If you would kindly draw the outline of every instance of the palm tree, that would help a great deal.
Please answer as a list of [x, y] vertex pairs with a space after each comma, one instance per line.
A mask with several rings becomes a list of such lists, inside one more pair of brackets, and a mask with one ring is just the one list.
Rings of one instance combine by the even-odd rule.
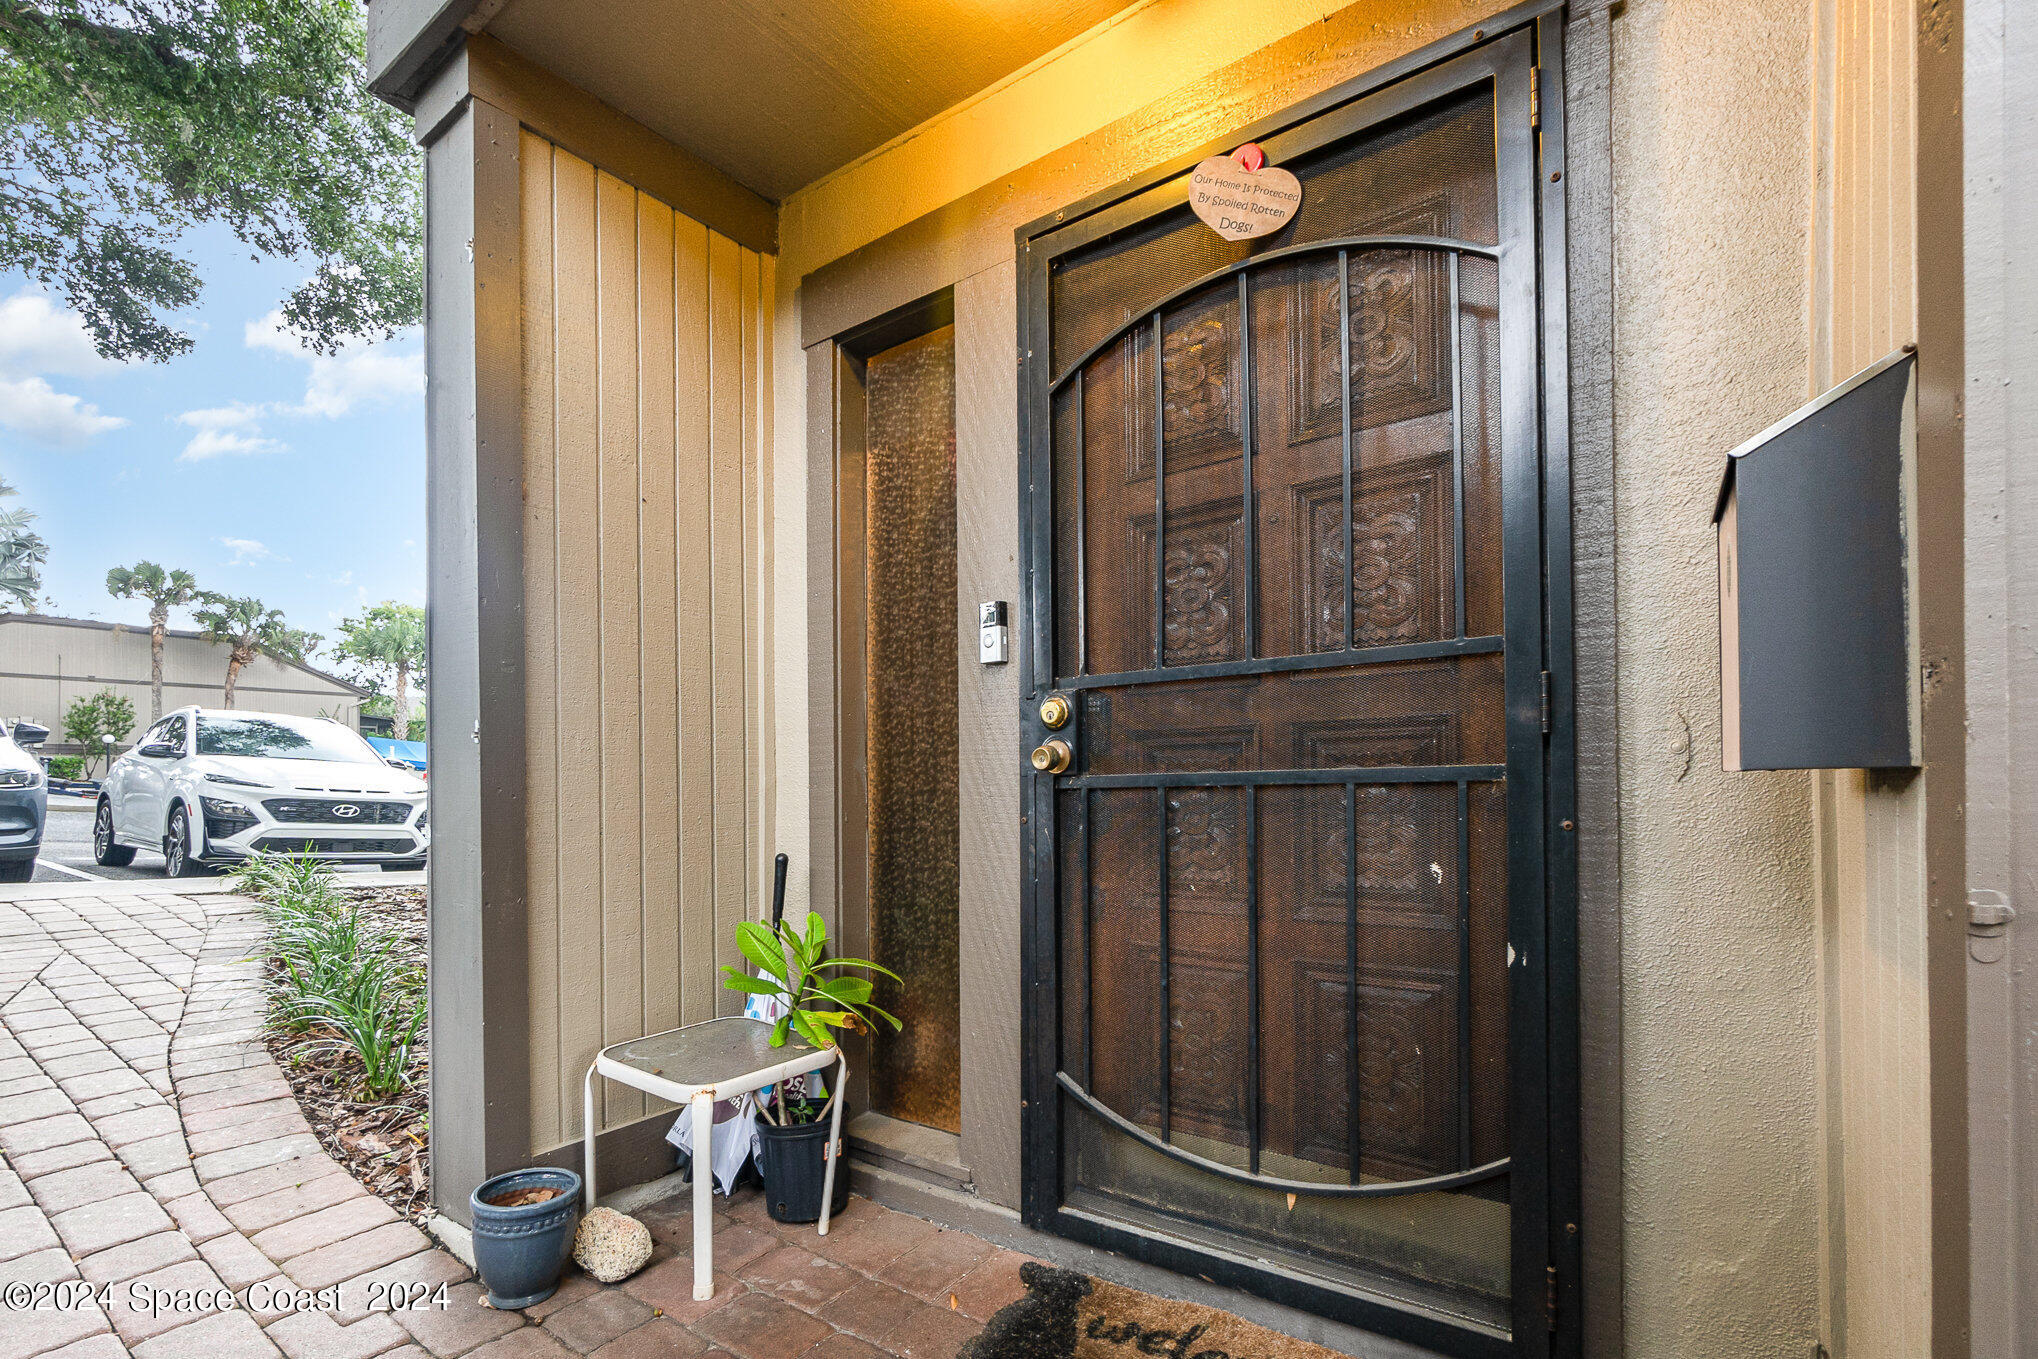
[[[47, 544], [26, 526], [38, 516], [25, 509], [0, 509], [0, 596], [11, 596], [24, 610], [33, 611], [35, 594], [41, 583], [37, 567], [47, 559]], [[17, 495], [16, 490], [0, 479], [0, 499]]]
[[240, 671], [261, 653], [279, 660], [302, 663], [320, 641], [319, 635], [287, 627], [279, 610], [267, 607], [255, 597], [234, 597], [208, 591], [200, 593], [194, 614], [206, 642], [229, 647], [223, 707], [234, 708], [235, 688]]
[[141, 561], [130, 567], [115, 567], [107, 573], [106, 587], [112, 596], [119, 599], [142, 598], [150, 602], [151, 648], [151, 723], [162, 716], [162, 669], [166, 625], [170, 609], [191, 604], [199, 595], [193, 575], [183, 570], [166, 571], [154, 562]]
[[387, 601], [343, 622], [340, 653], [393, 676], [394, 686], [392, 712], [394, 733], [400, 740], [407, 735], [410, 709], [409, 685], [413, 677], [422, 682], [426, 656], [426, 611], [416, 606]]

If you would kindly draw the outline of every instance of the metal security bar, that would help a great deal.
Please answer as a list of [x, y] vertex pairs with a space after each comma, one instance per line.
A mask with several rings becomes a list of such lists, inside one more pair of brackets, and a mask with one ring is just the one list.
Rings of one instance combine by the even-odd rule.
[[1465, 598], [1464, 465], [1461, 372], [1462, 319], [1460, 297], [1460, 252], [1452, 251], [1448, 257], [1449, 382], [1452, 458], [1454, 597], [1455, 623], [1454, 638], [1465, 638], [1466, 614]]
[[[1499, 258], [1496, 249], [1457, 239], [1415, 236], [1369, 236], [1312, 243], [1254, 256], [1180, 288], [1097, 343], [1051, 385], [1073, 402], [1075, 673], [1057, 686], [1070, 690], [1395, 663], [1501, 652], [1501, 636], [1467, 637], [1461, 257]], [[1454, 765], [1061, 775], [1055, 786], [1077, 793], [1084, 971], [1082, 1079], [1057, 1075], [1085, 1104], [1169, 1154], [1213, 1169], [1219, 1165], [1174, 1146], [1173, 959], [1170, 899], [1170, 790], [1238, 788], [1244, 798], [1247, 989], [1245, 1078], [1246, 1172], [1223, 1166], [1225, 1174], [1302, 1193], [1407, 1192], [1488, 1178], [1504, 1171], [1507, 1160], [1472, 1166], [1470, 784], [1504, 778], [1502, 765]], [[1360, 1044], [1359, 791], [1362, 785], [1453, 783], [1456, 795], [1455, 1177], [1365, 1185]], [[1387, 646], [1361, 646], [1356, 613], [1355, 434], [1351, 294], [1353, 253], [1383, 249], [1439, 252], [1446, 259], [1451, 502], [1452, 622], [1448, 639]], [[1345, 1066], [1348, 1175], [1344, 1186], [1261, 1176], [1264, 1125], [1260, 1040], [1261, 1015], [1258, 790], [1267, 786], [1340, 786], [1344, 835]], [[1337, 265], [1339, 489], [1343, 554], [1341, 643], [1334, 651], [1260, 657], [1256, 487], [1254, 479], [1256, 390], [1251, 281], [1254, 272], [1296, 258], [1334, 255]], [[1165, 317], [1171, 306], [1228, 275], [1235, 275], [1241, 381], [1239, 429], [1242, 503], [1244, 655], [1235, 661], [1167, 664], [1167, 378]], [[1090, 822], [1094, 789], [1152, 788], [1156, 799], [1159, 1007], [1158, 1136], [1131, 1123], [1087, 1094], [1094, 1080], [1095, 964]], [[1153, 497], [1151, 666], [1144, 670], [1089, 674], [1087, 369], [1112, 346], [1143, 329], [1151, 344]]]
[[1078, 669], [1083, 673], [1088, 671], [1088, 603], [1087, 526], [1086, 521], [1087, 481], [1085, 419], [1086, 390], [1083, 370], [1076, 371], [1073, 400], [1075, 425], [1073, 454], [1075, 461], [1075, 587], [1077, 599], [1076, 625], [1078, 642]]
[[1253, 469], [1256, 379], [1254, 367], [1249, 274], [1241, 270], [1237, 282], [1237, 299], [1242, 356], [1241, 369], [1241, 431], [1243, 556], [1247, 564], [1248, 576], [1243, 600], [1245, 657], [1249, 663], [1259, 652], [1256, 528], [1257, 514]]
[[[1343, 570], [1342, 574], [1344, 650], [1355, 649], [1356, 625], [1353, 580], [1355, 569], [1353, 534], [1353, 428], [1351, 404], [1352, 376], [1350, 349], [1351, 336], [1349, 250], [1338, 251], [1338, 312], [1339, 316], [1341, 461]], [[1256, 577], [1248, 587], [1257, 592]]]
[[1153, 637], [1153, 664], [1156, 670], [1165, 666], [1165, 623], [1164, 618], [1166, 583], [1165, 558], [1165, 404], [1164, 337], [1162, 312], [1157, 309], [1152, 316], [1152, 341], [1154, 353], [1154, 472], [1155, 490]]
[[1466, 1170], [1411, 1180], [1362, 1184], [1340, 1184], [1289, 1179], [1254, 1173], [1202, 1156], [1167, 1142], [1105, 1105], [1064, 1072], [1056, 1072], [1055, 1083], [1093, 1115], [1156, 1152], [1229, 1180], [1280, 1192], [1331, 1197], [1387, 1197], [1427, 1193], [1469, 1186], [1506, 1175], [1511, 1158], [1503, 1158]]
[[[1225, 776], [1167, 774], [1072, 776], [1064, 783], [1078, 788], [1076, 867], [1082, 878], [1083, 1072], [1080, 1081], [1060, 1070], [1060, 1084], [1100, 1116], [1171, 1157], [1245, 1181], [1300, 1195], [1402, 1194], [1469, 1185], [1505, 1173], [1509, 1157], [1476, 1166], [1472, 1162], [1470, 784], [1502, 777], [1495, 767], [1457, 766], [1433, 769], [1297, 771], [1270, 771]], [[1359, 1020], [1359, 931], [1358, 792], [1363, 784], [1454, 782], [1455, 931], [1458, 974], [1455, 998], [1456, 1170], [1416, 1180], [1364, 1182]], [[1297, 784], [1306, 773], [1310, 784], [1340, 784], [1344, 850], [1344, 924], [1345, 974], [1349, 997], [1344, 1016], [1348, 1172], [1346, 1185], [1264, 1176], [1260, 1170], [1264, 1135], [1260, 1040], [1261, 1016], [1258, 791], [1261, 787]], [[1169, 904], [1169, 789], [1233, 786], [1243, 790], [1247, 1006], [1244, 1106], [1247, 1112], [1247, 1166], [1245, 1172], [1184, 1150], [1173, 1143], [1172, 952]], [[1159, 1005], [1159, 1131], [1157, 1136], [1108, 1108], [1093, 1096], [1095, 1036], [1095, 969], [1090, 826], [1094, 788], [1153, 788], [1156, 794]]]
[[[1049, 385], [1050, 399], [1072, 386], [1075, 502], [1076, 673], [1060, 676], [1060, 688], [1085, 688], [1157, 678], [1211, 677], [1227, 673], [1258, 673], [1271, 662], [1283, 669], [1313, 668], [1321, 664], [1361, 664], [1502, 649], [1501, 637], [1466, 638], [1464, 462], [1460, 264], [1464, 255], [1497, 261], [1498, 249], [1454, 238], [1408, 235], [1350, 236], [1266, 252], [1228, 265], [1174, 291], [1094, 344]], [[1352, 253], [1385, 249], [1441, 252], [1446, 260], [1452, 479], [1453, 649], [1431, 650], [1444, 642], [1389, 648], [1360, 648], [1353, 591], [1354, 439], [1351, 352], [1350, 264]], [[1259, 571], [1254, 473], [1255, 384], [1250, 286], [1252, 274], [1285, 262], [1335, 253], [1338, 272], [1342, 515], [1344, 554], [1342, 647], [1333, 651], [1262, 659], [1259, 654]], [[1238, 661], [1169, 666], [1166, 659], [1166, 431], [1165, 314], [1171, 306], [1222, 279], [1235, 276], [1241, 352], [1241, 424], [1244, 656]], [[1152, 348], [1154, 489], [1152, 667], [1144, 671], [1090, 675], [1087, 501], [1086, 374], [1090, 363], [1140, 327], [1147, 330]]]

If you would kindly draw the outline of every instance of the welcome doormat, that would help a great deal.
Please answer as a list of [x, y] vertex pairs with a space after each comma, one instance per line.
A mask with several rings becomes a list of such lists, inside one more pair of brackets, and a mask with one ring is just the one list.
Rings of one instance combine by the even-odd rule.
[[957, 1359], [1170, 1359], [1342, 1359], [1323, 1347], [1275, 1332], [1215, 1308], [1158, 1297], [1075, 1272], [1029, 1262], [1019, 1271], [1029, 1295], [994, 1313], [982, 1333], [963, 1346]]

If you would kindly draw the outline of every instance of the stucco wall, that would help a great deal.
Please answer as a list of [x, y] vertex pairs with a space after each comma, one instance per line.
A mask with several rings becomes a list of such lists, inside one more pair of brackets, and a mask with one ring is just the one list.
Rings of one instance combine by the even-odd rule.
[[1725, 451], [1801, 403], [1810, 389], [1806, 270], [1812, 195], [1810, 6], [1746, 0], [1636, 0], [1613, 24], [1615, 315], [1614, 392], [1618, 518], [1627, 1284], [1629, 1352], [1648, 1356], [1805, 1356], [1818, 1336], [1814, 956], [1809, 810], [1804, 775], [1721, 773], [1714, 544], [1710, 516]]
[[[1790, 0], [1633, 0], [1611, 23], [1615, 295], [1612, 388], [1616, 408], [1623, 918], [1627, 1351], [1636, 1355], [1805, 1355], [1818, 1335], [1817, 1033], [1809, 803], [1803, 776], [1720, 774], [1713, 546], [1709, 513], [1723, 451], [1797, 405], [1810, 389], [1807, 267], [1813, 190], [1811, 5]], [[1494, 13], [1499, 5], [1355, 6], [1306, 27], [1284, 7], [1238, 10], [1162, 0], [1136, 16], [1167, 36], [1167, 62], [1150, 65], [1130, 46], [1103, 79], [1069, 82], [1082, 50], [1062, 54], [787, 202], [781, 224], [777, 478], [771, 511], [780, 546], [773, 583], [777, 709], [782, 736], [808, 717], [812, 610], [828, 605], [808, 536], [827, 532], [810, 514], [814, 450], [801, 357], [800, 282], [809, 271], [962, 194], [1024, 196], [1046, 178], [1065, 203]], [[930, 285], [973, 279], [1009, 253], [1011, 221], [998, 218], [945, 243], [951, 273]], [[808, 762], [826, 754], [782, 738], [777, 815], [786, 842], [808, 827]], [[1227, 52], [1253, 53], [1285, 37], [1284, 58], [1226, 66]]]

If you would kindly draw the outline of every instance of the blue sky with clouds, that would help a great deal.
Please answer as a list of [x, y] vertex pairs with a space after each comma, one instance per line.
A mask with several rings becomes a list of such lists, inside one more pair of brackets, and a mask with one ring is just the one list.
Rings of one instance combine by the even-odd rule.
[[177, 322], [196, 341], [190, 353], [165, 363], [117, 365], [99, 359], [62, 298], [17, 275], [0, 271], [0, 476], [21, 492], [10, 504], [33, 510], [50, 551], [43, 584], [52, 614], [145, 622], [145, 605], [110, 598], [103, 587], [107, 569], [145, 559], [194, 572], [202, 588], [258, 596], [298, 626], [331, 636], [345, 615], [384, 599], [423, 604], [425, 576], [423, 375], [420, 338], [414, 334], [322, 359], [303, 351], [274, 328], [272, 312], [308, 270], [288, 262], [256, 260], [225, 231], [195, 233], [185, 246], [206, 285], [197, 306]]

